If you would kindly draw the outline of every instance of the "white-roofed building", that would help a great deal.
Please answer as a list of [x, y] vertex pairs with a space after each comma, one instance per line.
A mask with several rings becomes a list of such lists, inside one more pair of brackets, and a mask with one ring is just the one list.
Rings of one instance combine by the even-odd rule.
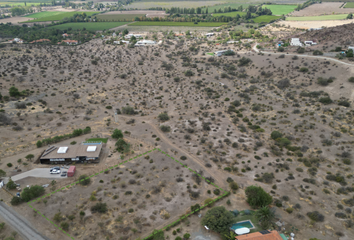
[[301, 43], [299, 38], [292, 38], [290, 44], [292, 46], [300, 46], [301, 48], [302, 44], [303, 43]]
[[140, 40], [142, 41], [138, 41], [135, 45], [136, 46], [144, 46], [151, 45], [155, 45], [157, 44], [156, 41], [148, 40]]

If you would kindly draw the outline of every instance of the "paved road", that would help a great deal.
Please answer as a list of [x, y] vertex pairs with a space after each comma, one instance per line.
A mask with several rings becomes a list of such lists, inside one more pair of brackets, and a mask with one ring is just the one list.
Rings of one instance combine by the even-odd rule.
[[0, 214], [1, 216], [6, 222], [9, 225], [20, 235], [21, 235], [24, 240], [50, 240], [50, 239], [41, 235], [36, 229], [31, 226], [29, 222], [12, 209], [2, 202], [0, 202]]
[[[26, 172], [21, 173], [17, 175], [11, 177], [11, 178], [13, 181], [17, 181], [23, 179], [27, 177], [32, 177], [45, 178], [52, 179], [63, 178], [67, 178], [59, 176], [62, 174], [50, 174], [50, 168], [37, 168]], [[66, 171], [69, 169], [61, 169], [61, 171]]]

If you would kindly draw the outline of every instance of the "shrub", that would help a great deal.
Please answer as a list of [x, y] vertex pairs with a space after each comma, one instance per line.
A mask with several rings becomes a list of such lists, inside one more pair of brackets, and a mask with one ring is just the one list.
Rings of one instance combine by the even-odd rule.
[[339, 106], [350, 107], [350, 102], [349, 102], [346, 100], [342, 100], [338, 102], [338, 104]]
[[349, 82], [354, 83], [354, 77], [350, 77], [348, 80]]
[[275, 140], [282, 137], [282, 133], [281, 133], [278, 131], [273, 131], [271, 134], [271, 138]]
[[106, 213], [108, 211], [107, 206], [107, 204], [105, 203], [95, 203], [97, 204], [91, 207], [91, 212], [93, 213], [97, 212], [102, 213]]
[[12, 198], [10, 204], [15, 206], [21, 204], [23, 202], [21, 198], [16, 196]]
[[171, 130], [170, 126], [162, 125], [160, 127], [161, 131], [166, 132], [170, 132]]
[[66, 222], [62, 222], [61, 225], [60, 225], [63, 230], [68, 231], [69, 227], [69, 224]]
[[305, 53], [305, 48], [298, 48], [297, 51], [297, 53], [301, 53], [299, 54]]
[[185, 239], [189, 239], [190, 238], [190, 234], [188, 233], [187, 233], [183, 235], [184, 240]]
[[329, 104], [331, 104], [333, 102], [330, 97], [323, 97], [319, 99], [319, 103], [320, 102], [326, 105]]
[[286, 210], [286, 213], [287, 211], [290, 215], [292, 213], [294, 209], [290, 207], [289, 206]]
[[323, 222], [324, 220], [324, 215], [323, 215], [317, 211], [312, 211], [314, 212], [308, 212], [307, 215], [310, 219], [316, 222]]
[[237, 183], [233, 181], [234, 182], [230, 182], [229, 185], [230, 188], [235, 191], [238, 190], [239, 187]]
[[89, 184], [90, 184], [91, 180], [87, 175], [81, 175], [79, 178], [79, 180], [80, 184], [85, 186]]
[[220, 194], [220, 190], [218, 189], [216, 189], [212, 192], [216, 195], [219, 195]]
[[335, 215], [335, 217], [343, 219], [347, 218], [346, 214], [341, 212], [336, 212]]
[[269, 205], [272, 201], [272, 197], [267, 193], [260, 187], [254, 186], [248, 186], [245, 191], [247, 199], [246, 201], [250, 204], [250, 206], [254, 208], [259, 207], [263, 207]]
[[122, 131], [118, 129], [116, 129], [112, 132], [114, 133], [110, 136], [115, 139], [119, 139], [124, 137]]
[[122, 107], [122, 112], [123, 114], [132, 115], [136, 114], [136, 113], [133, 107], [127, 106], [126, 107]]
[[313, 53], [313, 55], [323, 55], [323, 52], [318, 50], [314, 50]]
[[168, 121], [170, 118], [167, 113], [161, 113], [158, 115], [158, 119], [163, 122], [166, 121]]
[[320, 77], [317, 79], [317, 82], [319, 85], [326, 86], [330, 83], [332, 83], [334, 79], [333, 77], [328, 78], [328, 79]]
[[11, 163], [7, 163], [8, 168], [9, 167], [12, 167], [14, 165]]

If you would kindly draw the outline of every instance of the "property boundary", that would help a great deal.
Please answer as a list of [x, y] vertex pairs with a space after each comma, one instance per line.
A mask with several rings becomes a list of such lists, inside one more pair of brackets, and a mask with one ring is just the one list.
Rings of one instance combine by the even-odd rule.
[[147, 154], [157, 150], [173, 160], [177, 163], [186, 168], [193, 173], [197, 174], [198, 176], [202, 178], [208, 183], [214, 186], [222, 191], [224, 194], [216, 198], [212, 201], [204, 205], [188, 214], [184, 215], [176, 221], [166, 226], [159, 230], [153, 232], [152, 234], [142, 240], [145, 240], [154, 236], [153, 235], [157, 234], [162, 231], [166, 230], [166, 228], [170, 227], [202, 209], [226, 196], [227, 196], [231, 193], [224, 190], [213, 183], [198, 173], [176, 159], [171, 156], [167, 153], [158, 148], [155, 148], [151, 150], [124, 161], [120, 163], [113, 166], [109, 167], [86, 178], [79, 181], [74, 182], [66, 186], [62, 187], [57, 190], [47, 194], [41, 197], [31, 201], [26, 204], [31, 208], [57, 228], [69, 237], [74, 240], [75, 238], [55, 224], [55, 223], [42, 214], [39, 210], [35, 209], [31, 204], [35, 202], [50, 196], [54, 194], [63, 190], [68, 189], [73, 186], [80, 183], [80, 181], [86, 180], [117, 167], [128, 162]]

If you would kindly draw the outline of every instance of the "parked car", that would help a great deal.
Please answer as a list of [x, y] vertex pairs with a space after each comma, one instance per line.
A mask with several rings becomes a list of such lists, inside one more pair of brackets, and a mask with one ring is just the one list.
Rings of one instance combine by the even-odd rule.
[[59, 174], [62, 172], [60, 170], [54, 169], [49, 173], [54, 174]]
[[50, 169], [50, 173], [51, 172], [55, 170], [60, 170], [60, 167], [54, 167]]
[[18, 191], [16, 194], [17, 197], [20, 197], [20, 193]]
[[61, 177], [65, 177], [66, 175], [66, 173], [64, 171], [61, 175]]

